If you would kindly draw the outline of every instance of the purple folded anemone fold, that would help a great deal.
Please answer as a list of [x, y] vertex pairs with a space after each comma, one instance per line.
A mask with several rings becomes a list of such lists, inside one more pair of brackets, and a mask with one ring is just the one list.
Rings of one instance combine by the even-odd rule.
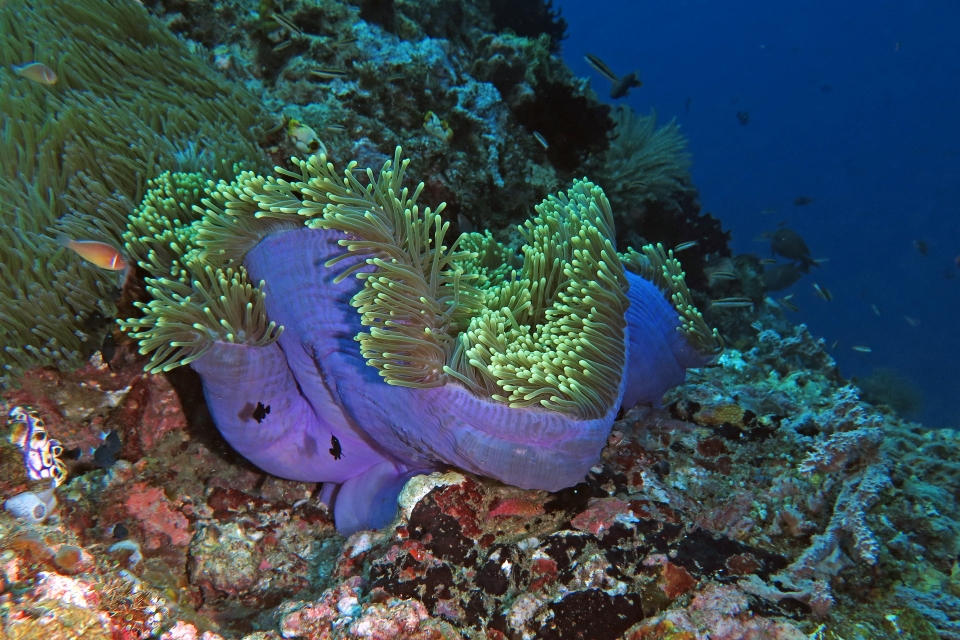
[[342, 534], [388, 525], [397, 512], [397, 495], [410, 477], [451, 466], [522, 488], [555, 491], [579, 483], [597, 462], [619, 409], [641, 403], [659, 404], [665, 391], [683, 382], [686, 369], [704, 365], [723, 345], [693, 306], [678, 261], [659, 245], [617, 253], [610, 206], [601, 188], [583, 179], [542, 203], [519, 230], [520, 246], [505, 246], [486, 231], [448, 240], [440, 212], [417, 205], [422, 185], [411, 192], [402, 182], [406, 165], [398, 151], [379, 173], [358, 173], [352, 164], [341, 174], [321, 154], [265, 178], [245, 171], [232, 182], [209, 183], [198, 207], [171, 206], [169, 196], [178, 192], [178, 174], [165, 174], [130, 221], [127, 248], [151, 274], [143, 317], [125, 324], [157, 372], [189, 363], [201, 376], [207, 403], [219, 431], [236, 450], [266, 472], [294, 480], [325, 483], [324, 495], [334, 495], [334, 519]]

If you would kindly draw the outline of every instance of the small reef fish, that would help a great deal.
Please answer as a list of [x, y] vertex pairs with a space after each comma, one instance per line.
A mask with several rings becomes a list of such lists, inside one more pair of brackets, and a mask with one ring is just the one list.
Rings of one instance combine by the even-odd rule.
[[860, 345], [855, 345], [851, 347], [854, 351], [855, 351], [863, 353], [871, 353], [872, 351], [871, 347]]
[[423, 126], [426, 132], [433, 137], [443, 142], [450, 142], [453, 137], [453, 131], [447, 122], [443, 120], [432, 111], [428, 111], [424, 117], [424, 122]]
[[793, 312], [798, 312], [801, 310], [797, 306], [792, 303], [793, 294], [786, 296], [779, 299], [780, 304], [786, 309]]
[[537, 141], [545, 150], [549, 149], [549, 144], [542, 134], [534, 130], [533, 136]]
[[57, 487], [64, 482], [67, 472], [66, 466], [60, 459], [63, 453], [63, 447], [59, 441], [49, 438], [43, 421], [35, 410], [20, 406], [14, 406], [8, 414], [8, 425], [10, 429], [9, 441], [22, 450], [23, 461], [29, 478], [33, 480], [53, 479]]
[[881, 312], [877, 305], [872, 303], [871, 307], [875, 315], [879, 317], [881, 316]]
[[252, 414], [252, 417], [256, 420], [258, 424], [262, 423], [271, 410], [271, 405], [263, 405], [263, 403], [258, 401], [257, 405]]
[[331, 447], [329, 450], [329, 452], [335, 460], [340, 460], [343, 456], [341, 444], [335, 435], [331, 435]]
[[288, 122], [287, 129], [288, 136], [294, 144], [299, 152], [312, 154], [327, 151], [315, 130], [295, 119], [291, 118]]
[[921, 256], [927, 256], [929, 251], [928, 245], [925, 240], [919, 239], [915, 239], [913, 243], [914, 248], [919, 252]]
[[58, 79], [57, 74], [50, 68], [43, 63], [35, 62], [19, 65], [12, 65], [12, 69], [17, 75], [38, 83], [48, 85], [55, 85]]
[[321, 68], [311, 69], [308, 73], [316, 78], [321, 80], [342, 79], [347, 77], [348, 75], [346, 71], [340, 69], [328, 68]]
[[101, 435], [103, 443], [93, 451], [93, 455], [94, 463], [96, 467], [105, 469], [113, 466], [117, 461], [117, 455], [122, 447], [122, 443], [116, 431], [112, 430], [107, 433]]
[[685, 250], [695, 247], [698, 243], [698, 241], [688, 241], [690, 242], [685, 242], [677, 245], [673, 250], [674, 253], [678, 253]]
[[303, 34], [302, 30], [289, 18], [278, 12], [274, 12], [271, 16], [276, 23], [284, 29], [288, 31], [291, 35], [302, 36]]
[[642, 82], [639, 79], [639, 72], [635, 71], [627, 74], [621, 77], [616, 74], [600, 59], [596, 56], [591, 54], [586, 54], [584, 57], [587, 63], [599, 73], [612, 82], [610, 93], [610, 98], [617, 99], [626, 97], [631, 89], [642, 86]]
[[117, 345], [112, 333], [108, 331], [105, 335], [101, 345], [100, 353], [102, 362], [108, 366], [116, 353]]
[[805, 195], [797, 197], [793, 200], [793, 204], [797, 206], [805, 206], [810, 204], [814, 202], [814, 198]]
[[741, 126], [745, 126], [749, 124], [750, 120], [750, 113], [746, 110], [739, 110], [736, 115], [738, 121]]
[[74, 240], [61, 233], [57, 239], [57, 243], [61, 246], [72, 250], [85, 260], [101, 268], [114, 271], [122, 271], [127, 269], [128, 265], [117, 248], [107, 243], [87, 240]]
[[917, 327], [921, 324], [920, 320], [909, 316], [904, 316], [904, 318], [907, 322], [909, 324], [913, 327]]
[[819, 297], [826, 301], [832, 301], [833, 297], [832, 293], [824, 286], [814, 283], [813, 287]]
[[704, 267], [703, 273], [708, 279], [711, 286], [720, 281], [727, 280], [735, 280], [737, 279], [735, 262], [730, 258], [715, 258], [708, 260], [708, 265]]
[[744, 297], [730, 297], [711, 301], [711, 307], [728, 308], [738, 308], [751, 307], [755, 304], [752, 299]]
[[719, 271], [714, 271], [709, 274], [709, 280], [734, 280], [738, 278], [735, 273], [728, 271], [721, 271], [717, 270]]

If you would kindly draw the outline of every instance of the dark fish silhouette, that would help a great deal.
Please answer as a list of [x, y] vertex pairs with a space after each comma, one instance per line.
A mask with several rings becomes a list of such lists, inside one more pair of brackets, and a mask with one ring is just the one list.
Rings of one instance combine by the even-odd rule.
[[252, 417], [260, 424], [270, 412], [270, 405], [265, 406], [260, 402], [258, 402], [256, 407], [253, 412]]
[[737, 112], [736, 117], [741, 126], [746, 126], [750, 121], [750, 116], [748, 110], [742, 110]]
[[803, 274], [793, 263], [785, 263], [783, 264], [777, 264], [764, 269], [762, 276], [764, 285], [764, 291], [780, 291], [790, 286], [799, 280]]
[[810, 204], [814, 202], [814, 198], [807, 196], [799, 196], [793, 200], [793, 204], [797, 206], [805, 206]]
[[336, 437], [332, 435], [331, 440], [332, 447], [328, 450], [335, 460], [340, 460], [343, 455], [341, 445], [339, 441]]
[[811, 257], [809, 248], [799, 234], [794, 230], [787, 228], [780, 228], [772, 235], [771, 242], [771, 247], [772, 253], [800, 263], [798, 268], [805, 273], [809, 271], [810, 266], [815, 266], [816, 262]]
[[610, 93], [611, 98], [616, 99], [626, 97], [631, 89], [642, 86], [642, 82], [639, 79], [639, 72], [631, 72], [621, 77], [614, 73], [601, 59], [591, 54], [585, 54], [585, 59], [589, 65], [606, 78], [612, 82]]
[[116, 352], [116, 343], [112, 333], [108, 332], [104, 337], [101, 348], [101, 358], [104, 364], [109, 365], [113, 358]]
[[110, 468], [116, 463], [118, 454], [122, 447], [122, 443], [120, 439], [119, 435], [116, 431], [112, 430], [103, 437], [103, 444], [96, 449], [93, 456], [95, 466], [99, 468]]
[[104, 444], [96, 449], [93, 456], [94, 463], [96, 467], [105, 469], [113, 466], [117, 460], [116, 455], [110, 450], [108, 446]]
[[923, 239], [914, 240], [913, 244], [916, 250], [923, 256], [927, 256], [929, 251], [928, 244]]

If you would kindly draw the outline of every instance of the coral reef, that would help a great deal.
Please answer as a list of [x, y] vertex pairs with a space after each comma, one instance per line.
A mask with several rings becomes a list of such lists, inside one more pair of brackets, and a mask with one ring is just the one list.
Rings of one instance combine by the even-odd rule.
[[[1, 181], [11, 235], [3, 260], [5, 299], [41, 306], [17, 309], [17, 320], [41, 318], [32, 337], [5, 333], [7, 383], [0, 409], [32, 411], [67, 472], [59, 488], [25, 464], [25, 421], [13, 420], [0, 439], [0, 499], [18, 508], [0, 511], [0, 636], [11, 637], [197, 640], [308, 638], [731, 638], [960, 638], [960, 437], [903, 421], [886, 402], [844, 381], [821, 341], [783, 317], [784, 304], [765, 297], [764, 267], [755, 256], [730, 257], [719, 221], [700, 213], [696, 193], [678, 171], [655, 200], [633, 191], [602, 215], [584, 215], [577, 229], [615, 243], [626, 281], [651, 284], [651, 301], [671, 311], [666, 333], [703, 324], [691, 303], [722, 299], [704, 310], [732, 345], [714, 365], [695, 369], [660, 402], [661, 382], [623, 405], [580, 483], [554, 492], [508, 486], [463, 463], [458, 471], [432, 462], [422, 475], [376, 475], [399, 492], [397, 516], [379, 531], [358, 531], [345, 540], [335, 529], [332, 484], [280, 479], [251, 464], [222, 438], [201, 395], [201, 379], [189, 366], [151, 374], [126, 338], [100, 343], [107, 319], [152, 296], [145, 318], [129, 318], [146, 331], [151, 309], [177, 315], [168, 335], [154, 325], [157, 369], [195, 357], [201, 370], [215, 342], [245, 354], [265, 350], [295, 360], [301, 319], [276, 318], [271, 307], [303, 308], [302, 291], [245, 261], [270, 235], [328, 236], [330, 256], [349, 256], [328, 268], [300, 258], [283, 262], [295, 271], [321, 267], [345, 289], [335, 308], [355, 321], [339, 339], [374, 389], [398, 390], [421, 374], [476, 387], [476, 399], [517, 412], [492, 396], [517, 392], [490, 382], [511, 372], [480, 349], [492, 336], [519, 346], [526, 338], [509, 299], [501, 316], [469, 306], [532, 278], [522, 258], [545, 253], [545, 237], [573, 229], [554, 217], [571, 202], [603, 202], [585, 182], [546, 204], [532, 228], [504, 233], [545, 197], [586, 173], [596, 178], [626, 139], [608, 137], [614, 122], [590, 90], [551, 53], [563, 32], [547, 2], [524, 2], [543, 18], [530, 30], [498, 23], [486, 1], [157, 0], [113, 4], [9, 1], [0, 7], [5, 112], [9, 115]], [[255, 143], [262, 120], [272, 120], [262, 142], [275, 165], [314, 149], [377, 168], [401, 141], [413, 157], [406, 178], [425, 182], [419, 195], [395, 185], [394, 200], [450, 203], [447, 209], [388, 228], [423, 242], [383, 258], [384, 243], [354, 217], [326, 220], [323, 214], [362, 211], [372, 197], [387, 211], [394, 206], [363, 179], [320, 206], [299, 187], [318, 177], [302, 166], [266, 179]], [[118, 302], [119, 273], [97, 271], [53, 241], [59, 232], [120, 247], [152, 289], [131, 278]], [[246, 386], [242, 418], [261, 435], [289, 409], [264, 397], [269, 377]], [[331, 467], [355, 465], [367, 437], [314, 440]], [[459, 265], [472, 281], [410, 277], [416, 255]], [[548, 130], [554, 114], [526, 113], [535, 103], [584, 122], [566, 138]], [[401, 294], [410, 288], [440, 295], [426, 322]], [[673, 246], [698, 241], [680, 255], [688, 272], [681, 288], [679, 263], [642, 239]], [[491, 377], [448, 359], [461, 339]], [[437, 320], [449, 330], [410, 345], [413, 334]], [[447, 316], [455, 288], [472, 312]], [[670, 126], [672, 168], [682, 165], [680, 140]], [[403, 427], [414, 402], [388, 408]], [[382, 321], [385, 309], [404, 317], [398, 331]], [[357, 235], [346, 248], [335, 244], [348, 224]], [[694, 330], [687, 339], [703, 348], [710, 336]], [[470, 327], [475, 316], [490, 319], [486, 333]], [[563, 418], [592, 404], [578, 397]], [[431, 431], [421, 449], [442, 446]], [[653, 120], [636, 119], [655, 140]], [[625, 185], [598, 181], [609, 195]], [[115, 446], [107, 465], [96, 452]]]
[[[257, 168], [263, 163], [254, 139], [261, 116], [256, 99], [241, 87], [222, 78], [136, 3], [87, 0], [80, 2], [45, 2], [24, 0], [0, 6], [0, 82], [5, 87], [0, 103], [5, 114], [5, 133], [0, 144], [0, 197], [4, 204], [0, 214], [4, 227], [16, 230], [0, 250], [0, 334], [5, 347], [0, 354], [0, 385], [15, 384], [16, 376], [31, 366], [79, 367], [98, 348], [116, 312], [123, 276], [85, 264], [74, 252], [61, 248], [55, 239], [59, 233], [78, 240], [96, 240], [117, 246], [130, 209], [143, 197], [144, 180], [174, 166], [207, 171], [211, 177], [234, 171], [238, 161]], [[56, 70], [55, 84], [42, 84], [16, 76], [10, 67], [37, 59]]]
[[[380, 166], [401, 142], [412, 159], [412, 179], [425, 182], [425, 198], [448, 203], [444, 216], [459, 231], [488, 228], [494, 232], [523, 221], [534, 204], [584, 173], [583, 162], [605, 151], [613, 124], [607, 106], [551, 52], [556, 34], [548, 27], [497, 29], [488, 3], [469, 0], [453, 2], [385, 2], [393, 18], [366, 20], [376, 3], [266, 2], [255, 12], [244, 2], [193, 3], [176, 0], [146, 1], [175, 32], [205, 44], [228, 75], [264, 92], [264, 101], [279, 115], [296, 119], [317, 131], [331, 160], [355, 159], [363, 166]], [[450, 124], [452, 138], [447, 142], [433, 137], [422, 128], [424, 115], [431, 111]], [[276, 164], [285, 165], [293, 150], [276, 137], [268, 148]], [[533, 135], [536, 131], [549, 142], [545, 150]], [[516, 3], [511, 3], [512, 15], [518, 15]]]

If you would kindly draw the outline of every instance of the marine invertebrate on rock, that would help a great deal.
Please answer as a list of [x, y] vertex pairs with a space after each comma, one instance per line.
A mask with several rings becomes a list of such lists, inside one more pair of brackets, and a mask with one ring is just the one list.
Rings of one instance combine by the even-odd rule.
[[41, 523], [46, 520], [56, 507], [57, 501], [54, 492], [54, 487], [38, 493], [30, 491], [18, 494], [4, 501], [4, 509], [15, 517], [30, 523]]
[[[0, 250], [0, 337], [5, 348], [0, 351], [0, 386], [15, 385], [18, 373], [33, 366], [76, 367], [100, 346], [106, 326], [116, 311], [120, 274], [90, 267], [80, 257], [56, 244], [57, 235], [117, 246], [130, 208], [144, 196], [144, 179], [158, 175], [161, 166], [175, 167], [181, 150], [195, 144], [218, 152], [206, 155], [208, 174], [235, 173], [234, 162], [257, 162], [261, 156], [254, 142], [260, 118], [256, 101], [243, 87], [227, 83], [137, 3], [114, 3], [103, 0], [48, 2], [26, 0], [0, 6], [0, 107], [5, 115], [5, 132], [0, 142], [0, 223], [11, 231]], [[55, 85], [42, 84], [17, 76], [13, 66], [32, 61], [35, 55], [51, 67], [58, 79]], [[42, 57], [36, 43], [44, 43]]]
[[613, 215], [601, 188], [584, 180], [537, 206], [536, 216], [521, 227], [522, 258], [486, 235], [468, 234], [447, 246], [447, 226], [437, 212], [416, 203], [423, 185], [411, 192], [403, 183], [406, 166], [398, 150], [377, 176], [368, 168], [364, 185], [350, 164], [341, 177], [324, 156], [295, 161], [295, 169], [265, 178], [243, 171], [233, 182], [211, 185], [202, 205], [205, 214], [184, 233], [183, 258], [171, 264], [182, 276], [149, 280], [154, 300], [143, 306], [145, 317], [124, 323], [146, 352], [153, 352], [152, 369], [166, 369], [189, 363], [201, 375], [209, 408], [222, 434], [239, 452], [266, 471], [286, 478], [340, 484], [334, 515], [342, 532], [386, 524], [396, 511], [396, 497], [405, 481], [416, 473], [449, 464], [520, 487], [556, 490], [578, 483], [597, 460], [621, 403], [659, 402], [665, 390], [681, 382], [687, 367], [701, 366], [722, 344], [693, 308], [677, 261], [660, 247], [620, 256], [613, 245]]
[[32, 480], [52, 479], [55, 487], [61, 485], [66, 477], [66, 466], [60, 458], [64, 450], [59, 440], [49, 438], [43, 422], [38, 412], [30, 408], [15, 405], [10, 411], [7, 423], [10, 429], [9, 440], [21, 450], [28, 477]]

